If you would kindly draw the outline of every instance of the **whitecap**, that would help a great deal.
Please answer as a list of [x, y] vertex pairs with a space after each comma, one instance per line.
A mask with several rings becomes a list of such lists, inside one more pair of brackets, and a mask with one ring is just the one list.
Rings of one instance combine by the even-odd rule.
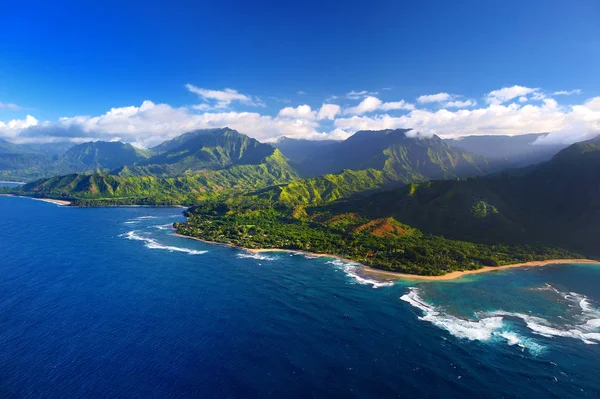
[[509, 346], [515, 346], [515, 345], [527, 350], [533, 354], [538, 355], [542, 353], [545, 349], [545, 347], [534, 340], [530, 338], [523, 337], [516, 333], [508, 330], [498, 333], [494, 333], [498, 336], [502, 338], [506, 341]]
[[266, 256], [259, 253], [246, 252], [244, 253], [240, 253], [236, 255], [239, 258], [245, 258], [259, 260], [271, 261], [275, 260], [275, 258]]
[[534, 340], [530, 338], [523, 337], [507, 328], [504, 324], [502, 315], [498, 314], [494, 314], [474, 320], [463, 319], [446, 313], [441, 309], [423, 300], [419, 295], [419, 291], [415, 288], [411, 287], [408, 293], [402, 296], [400, 299], [421, 310], [424, 314], [418, 319], [429, 322], [436, 326], [445, 330], [455, 337], [475, 341], [480, 341], [484, 342], [496, 340], [506, 341], [507, 344], [513, 346], [515, 345], [527, 350], [534, 355], [541, 353], [545, 348]]
[[418, 318], [421, 320], [430, 322], [438, 327], [444, 329], [456, 337], [470, 340], [487, 341], [491, 339], [494, 332], [499, 331], [503, 326], [503, 321], [502, 317], [488, 317], [478, 320], [472, 320], [462, 319], [443, 312], [432, 305], [426, 302], [420, 297], [416, 288], [410, 288], [409, 293], [403, 295], [400, 299], [423, 311], [424, 315]]
[[152, 238], [142, 236], [135, 233], [135, 231], [131, 231], [121, 235], [121, 236], [131, 240], [133, 240], [145, 242], [145, 246], [150, 249], [159, 249], [166, 250], [172, 252], [180, 252], [187, 253], [191, 255], [199, 255], [205, 253], [209, 251], [202, 251], [194, 250], [187, 248], [172, 246], [163, 245], [156, 240]]
[[173, 229], [173, 225], [170, 223], [162, 225], [156, 225], [152, 227], [159, 230], [169, 230]]
[[519, 313], [502, 311], [487, 312], [487, 315], [511, 317], [520, 319], [526, 324], [527, 328], [535, 334], [550, 338], [554, 337], [558, 337], [578, 339], [587, 344], [595, 344], [600, 341], [600, 333], [594, 331], [600, 327], [600, 319], [596, 323], [596, 319], [586, 320], [583, 324], [558, 326], [543, 318], [535, 316]]
[[367, 278], [360, 275], [359, 272], [361, 268], [358, 263], [348, 262], [344, 262], [338, 259], [336, 259], [325, 263], [331, 264], [339, 268], [344, 271], [347, 276], [353, 279], [356, 283], [366, 285], [371, 285], [373, 288], [388, 287], [395, 285], [393, 281], [384, 281], [372, 279]]

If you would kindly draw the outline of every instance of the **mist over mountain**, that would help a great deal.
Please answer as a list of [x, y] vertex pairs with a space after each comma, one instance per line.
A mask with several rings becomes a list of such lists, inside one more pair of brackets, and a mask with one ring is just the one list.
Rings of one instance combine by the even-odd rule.
[[537, 141], [547, 136], [546, 132], [540, 134], [527, 134], [511, 136], [503, 135], [485, 135], [467, 136], [456, 139], [445, 139], [444, 141], [453, 147], [460, 148], [486, 157], [497, 165], [504, 166], [517, 167], [530, 165], [546, 161], [550, 159], [568, 145], [555, 143], [547, 144]]
[[415, 180], [438, 179], [485, 174], [488, 170], [488, 164], [484, 157], [472, 154], [464, 150], [451, 147], [437, 136], [426, 137], [417, 135], [413, 136], [406, 135], [411, 129], [398, 129], [394, 130], [368, 131], [359, 131], [345, 141], [325, 147], [309, 158], [299, 166], [300, 171], [309, 176], [314, 176], [331, 173], [338, 173], [345, 169], [358, 170], [373, 169], [390, 171], [400, 177], [407, 176], [414, 176]]

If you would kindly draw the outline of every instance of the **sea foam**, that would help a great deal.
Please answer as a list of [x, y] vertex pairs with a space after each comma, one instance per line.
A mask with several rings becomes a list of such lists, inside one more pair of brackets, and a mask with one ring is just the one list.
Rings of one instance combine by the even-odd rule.
[[400, 299], [421, 310], [423, 314], [419, 319], [430, 323], [449, 332], [452, 335], [458, 338], [474, 341], [492, 341], [503, 340], [509, 345], [515, 345], [528, 350], [533, 354], [540, 354], [544, 347], [531, 339], [523, 337], [514, 332], [509, 330], [505, 324], [501, 315], [491, 315], [473, 320], [463, 319], [444, 312], [443, 310], [425, 301], [419, 296], [419, 292], [417, 288], [411, 287], [408, 293], [402, 296]]
[[389, 287], [394, 285], [394, 281], [384, 281], [372, 279], [364, 277], [359, 274], [360, 269], [360, 265], [357, 263], [348, 262], [344, 262], [338, 259], [337, 259], [326, 262], [326, 263], [331, 264], [339, 268], [344, 271], [346, 275], [355, 281], [356, 283], [364, 285], [370, 285], [374, 288]]
[[276, 258], [263, 255], [259, 254], [261, 253], [243, 252], [245, 253], [240, 253], [236, 255], [239, 258], [245, 258], [259, 260], [268, 261], [272, 261], [276, 259]]
[[157, 249], [166, 250], [172, 252], [180, 252], [187, 253], [191, 255], [200, 255], [205, 253], [209, 251], [192, 250], [187, 248], [172, 246], [163, 245], [156, 240], [152, 238], [146, 237], [139, 235], [134, 231], [130, 231], [121, 235], [121, 236], [131, 240], [140, 241], [145, 242], [145, 246], [150, 249]]

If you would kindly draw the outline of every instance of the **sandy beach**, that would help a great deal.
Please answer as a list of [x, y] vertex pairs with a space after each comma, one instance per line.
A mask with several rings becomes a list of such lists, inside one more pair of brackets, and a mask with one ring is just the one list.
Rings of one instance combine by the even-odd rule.
[[569, 264], [573, 263], [588, 264], [595, 264], [600, 265], [600, 261], [585, 259], [559, 259], [519, 263], [500, 266], [486, 266], [480, 269], [460, 271], [455, 271], [439, 276], [430, 276], [402, 273], [382, 270], [363, 265], [356, 261], [329, 254], [322, 254], [299, 250], [281, 249], [274, 248], [258, 249], [251, 249], [238, 246], [231, 244], [215, 242], [201, 239], [196, 237], [192, 237], [174, 233], [174, 236], [196, 240], [209, 244], [226, 246], [254, 253], [275, 252], [300, 253], [312, 257], [324, 257], [337, 259], [344, 262], [348, 262], [360, 265], [363, 272], [397, 279], [427, 281], [444, 281], [457, 279], [464, 276], [491, 272], [515, 268], [532, 267], [538, 267], [556, 264]]
[[[27, 197], [23, 197], [21, 198], [26, 198], [52, 203], [63, 206], [67, 206], [72, 204], [70, 201], [61, 200], [46, 198]], [[0, 196], [1, 196], [21, 197], [13, 194], [0, 194]]]
[[456, 279], [468, 275], [478, 274], [491, 272], [515, 268], [532, 267], [538, 267], [556, 264], [569, 264], [576, 263], [595, 264], [600, 265], [600, 261], [585, 259], [553, 259], [555, 260], [536, 261], [498, 266], [486, 266], [482, 268], [474, 270], [456, 271], [439, 276], [429, 276], [401, 273], [381, 270], [365, 266], [363, 266], [363, 270], [366, 272], [394, 278], [411, 280], [434, 281], [443, 281]]
[[52, 199], [48, 198], [37, 198], [29, 197], [33, 199], [42, 201], [52, 203], [59, 205], [66, 206], [71, 205], [71, 202], [69, 201]]

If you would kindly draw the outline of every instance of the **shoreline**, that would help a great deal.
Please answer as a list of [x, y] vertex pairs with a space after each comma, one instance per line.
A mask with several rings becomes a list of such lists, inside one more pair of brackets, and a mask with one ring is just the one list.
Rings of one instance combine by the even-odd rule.
[[43, 198], [27, 197], [32, 199], [55, 204], [62, 206], [67, 206], [71, 205], [71, 202], [69, 201], [46, 198]]
[[61, 206], [67, 206], [72, 205], [70, 201], [61, 200], [46, 198], [40, 198], [25, 196], [20, 196], [13, 194], [0, 194], [0, 196], [14, 197], [19, 198], [25, 198], [40, 201], [51, 203]]
[[553, 259], [551, 260], [535, 261], [511, 264], [499, 266], [485, 266], [479, 269], [450, 272], [446, 274], [438, 276], [433, 276], [410, 274], [382, 270], [366, 266], [362, 266], [365, 272], [393, 277], [400, 279], [410, 280], [433, 281], [445, 281], [457, 279], [467, 275], [479, 274], [517, 268], [538, 267], [559, 264], [591, 264], [600, 265], [600, 261], [598, 261], [587, 259]]
[[195, 240], [208, 244], [215, 245], [219, 245], [253, 253], [276, 252], [299, 253], [317, 258], [325, 257], [355, 264], [360, 266], [362, 272], [404, 280], [433, 281], [445, 281], [454, 280], [469, 275], [479, 274], [515, 268], [538, 267], [546, 266], [556, 264], [570, 264], [574, 263], [583, 264], [593, 264], [600, 265], [600, 261], [588, 259], [556, 259], [518, 263], [499, 266], [485, 266], [479, 269], [450, 272], [446, 274], [438, 276], [433, 276], [412, 274], [389, 271], [378, 269], [364, 265], [356, 261], [335, 255], [315, 253], [301, 250], [281, 249], [274, 248], [254, 249], [241, 247], [233, 244], [223, 243], [205, 240], [200, 238], [173, 233], [173, 236]]
[[359, 266], [363, 269], [367, 267], [363, 265], [356, 261], [338, 256], [337, 255], [316, 253], [302, 250], [283, 249], [271, 248], [263, 248], [259, 249], [247, 248], [228, 243], [224, 243], [206, 240], [197, 237], [193, 237], [184, 235], [177, 233], [172, 233], [172, 236], [200, 241], [201, 242], [212, 245], [216, 245], [228, 247], [256, 254], [260, 253], [275, 252], [281, 252], [297, 254], [301, 254], [312, 257], [317, 258], [331, 258], [346, 262], [355, 264]]

